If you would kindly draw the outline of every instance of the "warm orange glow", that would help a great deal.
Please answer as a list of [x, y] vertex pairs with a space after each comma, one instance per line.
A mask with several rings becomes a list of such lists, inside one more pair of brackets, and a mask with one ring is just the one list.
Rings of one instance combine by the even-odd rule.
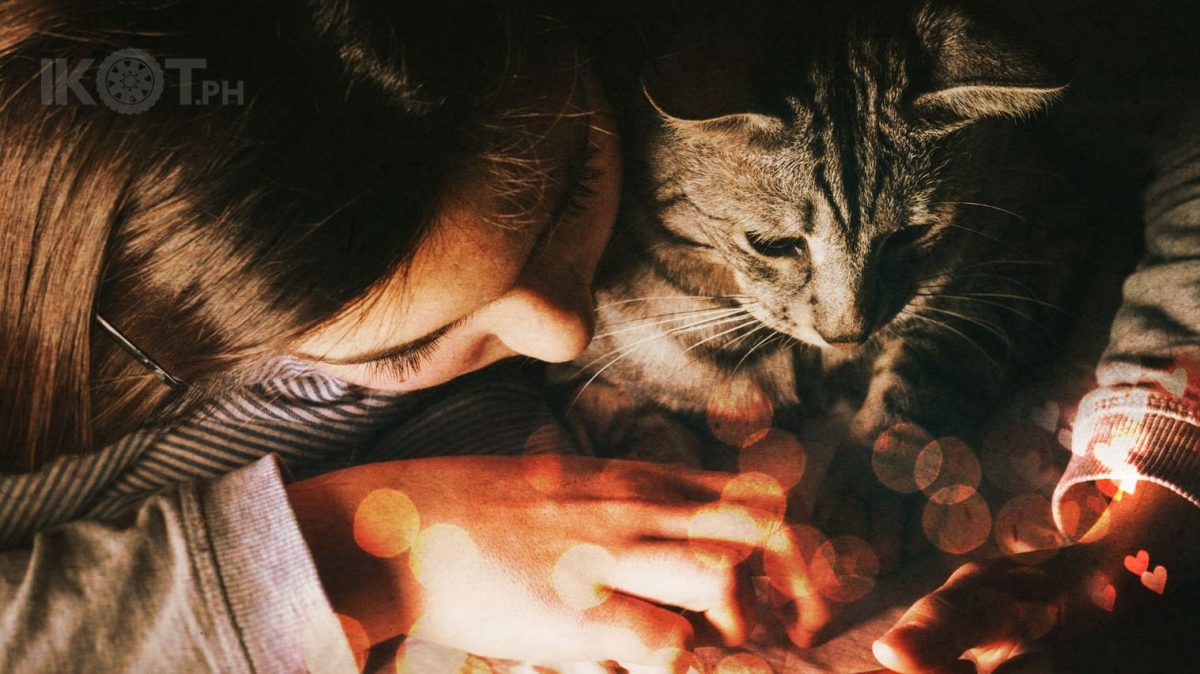
[[1069, 542], [1058, 530], [1053, 521], [1049, 499], [1039, 494], [1023, 494], [1015, 497], [1007, 502], [995, 516], [994, 537], [997, 545], [1004, 554], [1016, 555], [1039, 551], [1044, 551], [1034, 559], [1027, 555], [1022, 559], [1027, 563], [1037, 563], [1048, 559]]
[[1148, 589], [1160, 595], [1164, 593], [1167, 580], [1167, 570], [1163, 565], [1157, 565], [1152, 572], [1143, 572], [1140, 577], [1142, 585]]
[[397, 653], [395, 661], [395, 674], [491, 674], [491, 668], [479, 658], [470, 658], [467, 653], [451, 648], [410, 636], [401, 646]]
[[1150, 558], [1148, 552], [1144, 550], [1140, 550], [1134, 555], [1127, 555], [1124, 559], [1124, 565], [1127, 570], [1137, 576], [1141, 576], [1149, 568]]
[[367, 655], [371, 645], [369, 637], [365, 629], [360, 622], [346, 615], [335, 614], [345, 633], [359, 671], [365, 666]]
[[410, 569], [417, 580], [427, 588], [453, 590], [457, 585], [456, 578], [447, 578], [439, 571], [446, 568], [455, 568], [460, 569], [483, 565], [483, 559], [475, 543], [468, 533], [460, 527], [448, 524], [435, 524], [422, 531], [418, 536], [409, 559]]
[[372, 492], [360, 503], [355, 513], [353, 528], [354, 539], [361, 549], [372, 555], [384, 558], [396, 557], [409, 549], [415, 540], [419, 529], [419, 517], [415, 506], [409, 497], [399, 491], [388, 489], [380, 489]]
[[880, 435], [874, 444], [872, 456], [872, 467], [879, 481], [892, 490], [902, 493], [912, 493], [920, 490], [914, 479], [917, 458], [923, 447], [932, 441], [932, 436], [914, 424], [902, 423], [894, 426]]
[[524, 446], [524, 454], [529, 455], [553, 453], [569, 453], [573, 451], [573, 444], [562, 427], [557, 424], [547, 424], [534, 431], [527, 439]]
[[[327, 674], [343, 671], [344, 652], [334, 633], [331, 633], [328, 620], [328, 614], [323, 613], [308, 620], [304, 628], [302, 639], [303, 656], [306, 669], [310, 674]], [[335, 613], [360, 672], [365, 664], [367, 651], [370, 646], [369, 638], [361, 624], [351, 618]]]
[[971, 448], [957, 438], [942, 438], [929, 443], [919, 451], [914, 467], [913, 480], [917, 487], [936, 503], [950, 505], [962, 502], [974, 494], [981, 481], [982, 473], [979, 462]]
[[825, 542], [819, 547], [810, 564], [812, 581], [822, 595], [834, 601], [845, 603], [856, 601], [867, 595], [874, 587], [880, 568], [878, 558], [870, 546], [861, 539], [849, 535], [836, 537]]
[[1108, 503], [1102, 491], [1100, 482], [1086, 482], [1074, 486], [1063, 495], [1059, 505], [1058, 515], [1062, 530], [1071, 541], [1078, 542], [1090, 542], [1100, 539], [1107, 533], [1111, 517], [1108, 508]]
[[713, 674], [774, 674], [773, 670], [767, 662], [760, 657], [749, 653], [741, 653], [727, 656], [718, 663]]
[[779, 482], [769, 475], [759, 472], [745, 472], [730, 480], [722, 491], [721, 501], [728, 504], [744, 505], [768, 513], [775, 518], [781, 520], [785, 513], [787, 505], [785, 493]]
[[806, 464], [806, 453], [800, 441], [793, 434], [772, 427], [763, 438], [742, 449], [739, 455], [739, 469], [744, 472], [757, 472], [772, 476], [785, 491], [795, 486], [804, 475]]
[[708, 401], [706, 418], [708, 427], [713, 436], [722, 442], [733, 447], [746, 448], [765, 438], [773, 425], [774, 407], [767, 395], [756, 385], [748, 381], [736, 380], [715, 385]]
[[696, 657], [691, 653], [677, 648], [665, 648], [651, 652], [646, 659], [647, 665], [654, 667], [663, 667], [676, 672], [682, 670], [691, 674], [697, 671]]
[[[758, 523], [742, 508], [718, 504], [700, 509], [692, 518], [689, 524], [688, 533], [693, 554], [704, 563], [722, 566], [729, 560], [731, 550], [724, 547], [716, 548], [712, 547], [712, 541], [738, 541], [747, 546], [757, 545], [769, 532], [761, 530]], [[735, 559], [739, 561], [749, 555], [750, 547], [742, 547], [735, 550]]]
[[1109, 443], [1096, 443], [1092, 450], [1095, 457], [1111, 471], [1112, 475], [1110, 481], [1117, 483], [1119, 488], [1113, 495], [1114, 500], [1119, 500], [1119, 494], [1124, 493], [1132, 494], [1136, 489], [1136, 484], [1141, 475], [1137, 468], [1130, 463], [1129, 458], [1136, 441], [1136, 437], [1131, 431], [1112, 437]]
[[928, 540], [938, 549], [953, 554], [964, 554], [982, 545], [991, 533], [992, 521], [989, 507], [980, 495], [972, 490], [971, 496], [951, 504], [943, 504], [932, 500], [926, 504], [922, 516], [922, 526]]
[[1116, 589], [1112, 584], [1107, 576], [1100, 572], [1096, 572], [1087, 578], [1087, 584], [1088, 597], [1095, 605], [1108, 612], [1112, 612], [1115, 604], [1117, 594]]
[[790, 524], [771, 534], [764, 543], [764, 548], [773, 554], [763, 555], [764, 572], [769, 582], [769, 590], [768, 597], [774, 605], [786, 603], [797, 597], [806, 597], [818, 592], [809, 579], [809, 567], [817, 552], [827, 540], [826, 536], [817, 528], [804, 524]]
[[552, 585], [559, 599], [568, 606], [577, 610], [586, 610], [599, 605], [608, 599], [612, 593], [611, 589], [601, 584], [601, 580], [608, 576], [616, 561], [608, 551], [599, 546], [587, 544], [577, 544], [563, 553], [554, 565], [551, 576]]
[[544, 494], [556, 494], [565, 483], [567, 478], [563, 460], [555, 456], [543, 456], [536, 460], [527, 463], [525, 478], [533, 488]]

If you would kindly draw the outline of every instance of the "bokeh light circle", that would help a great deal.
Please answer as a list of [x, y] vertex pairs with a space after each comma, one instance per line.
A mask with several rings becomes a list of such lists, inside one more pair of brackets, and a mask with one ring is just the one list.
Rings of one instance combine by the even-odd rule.
[[[1069, 541], [1059, 532], [1053, 520], [1049, 499], [1040, 494], [1032, 493], [1017, 496], [1009, 500], [995, 515], [994, 538], [999, 549], [1007, 555], [1023, 555], [1022, 560], [1028, 563], [1038, 563], [1050, 558]], [[1042, 551], [1037, 555], [1026, 555], [1036, 551]]]
[[536, 429], [526, 440], [523, 450], [524, 455], [555, 454], [566, 454], [575, 453], [573, 440], [569, 436], [564, 428], [557, 424], [546, 424]]
[[868, 543], [856, 536], [844, 535], [830, 539], [821, 544], [809, 564], [812, 581], [822, 595], [831, 600], [843, 603], [853, 602], [866, 596], [874, 587], [880, 568], [878, 557]]
[[902, 493], [912, 493], [920, 490], [914, 479], [914, 473], [918, 456], [921, 451], [933, 438], [918, 425], [900, 422], [879, 435], [874, 443], [872, 455], [872, 467], [876, 476], [882, 484], [895, 491]]
[[467, 531], [456, 525], [441, 523], [428, 527], [419, 534], [409, 557], [409, 567], [414, 576], [422, 585], [432, 590], [454, 590], [462, 579], [446, 576], [445, 569], [466, 569], [483, 566], [483, 558], [476, 544]]
[[[757, 522], [742, 507], [719, 504], [703, 507], [694, 515], [689, 523], [688, 532], [691, 551], [702, 562], [716, 566], [724, 566], [731, 558], [735, 561], [741, 561], [749, 555], [750, 549], [747, 545], [757, 544], [768, 532], [762, 530]], [[745, 545], [734, 548], [719, 547], [714, 548], [713, 543], [723, 541], [741, 541]]]
[[616, 562], [612, 555], [602, 547], [590, 544], [577, 544], [565, 551], [556, 562], [551, 572], [551, 583], [557, 595], [562, 602], [571, 608], [582, 611], [600, 605], [612, 595], [612, 590], [603, 584], [603, 579], [607, 578]]
[[806, 524], [789, 524], [773, 532], [764, 543], [765, 554], [763, 558], [764, 573], [768, 581], [768, 600], [775, 606], [786, 604], [797, 597], [807, 596], [818, 591], [811, 580], [811, 564], [818, 551], [828, 539], [818, 528]]
[[396, 557], [409, 549], [416, 539], [420, 528], [419, 516], [415, 505], [409, 497], [400, 491], [389, 489], [378, 489], [369, 493], [356, 509], [353, 524], [354, 539], [358, 546], [371, 555], [383, 558]]
[[799, 439], [789, 432], [776, 428], [770, 428], [763, 438], [739, 451], [738, 463], [740, 471], [765, 473], [775, 479], [785, 491], [795, 486], [802, 478], [805, 471], [807, 459], [806, 453]]
[[722, 490], [721, 503], [741, 505], [769, 513], [773, 518], [781, 520], [785, 513], [787, 505], [786, 495], [783, 487], [772, 476], [759, 472], [744, 472], [731, 479]]
[[765, 437], [773, 425], [774, 407], [770, 399], [760, 387], [747, 380], [733, 380], [717, 385], [709, 396], [706, 414], [707, 425], [714, 438], [730, 446], [741, 448], [749, 447]]
[[928, 540], [938, 549], [951, 554], [964, 554], [977, 548], [985, 542], [991, 534], [992, 524], [991, 514], [987, 504], [978, 493], [974, 492], [970, 496], [955, 503], [941, 503], [931, 500], [927, 502], [922, 514], [922, 527]]
[[918, 454], [914, 467], [913, 480], [917, 487], [931, 500], [944, 505], [959, 503], [974, 494], [980, 483], [982, 475], [980, 464], [974, 452], [963, 442], [955, 438], [940, 438], [925, 445]]

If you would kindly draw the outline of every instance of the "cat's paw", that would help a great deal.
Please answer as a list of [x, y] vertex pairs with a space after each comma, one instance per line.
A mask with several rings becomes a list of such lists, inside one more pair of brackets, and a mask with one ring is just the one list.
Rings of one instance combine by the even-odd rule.
[[566, 411], [566, 426], [571, 432], [576, 443], [585, 453], [602, 456], [620, 453], [634, 427], [637, 414], [637, 404], [621, 387], [603, 382], [594, 382], [576, 393], [573, 401]]
[[626, 445], [628, 458], [666, 464], [680, 465], [691, 468], [703, 468], [702, 458], [703, 444], [698, 436], [677, 420], [671, 419], [660, 413], [650, 412], [637, 417], [627, 438]]
[[910, 412], [905, 404], [908, 400], [907, 385], [900, 377], [890, 373], [877, 374], [872, 381], [867, 394], [858, 410], [850, 421], [849, 434], [853, 443], [869, 448], [881, 434], [900, 423], [912, 421]]

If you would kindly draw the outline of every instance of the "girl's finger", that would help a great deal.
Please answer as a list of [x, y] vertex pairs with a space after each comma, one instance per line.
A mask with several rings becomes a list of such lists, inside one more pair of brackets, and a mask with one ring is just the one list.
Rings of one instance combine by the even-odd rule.
[[790, 601], [788, 615], [782, 616], [793, 641], [803, 647], [808, 647], [830, 616], [828, 605], [811, 581], [808, 561], [793, 531], [781, 521], [780, 514], [732, 504], [716, 503], [700, 506], [656, 506], [645, 511], [654, 513], [653, 524], [648, 529], [647, 537], [688, 541], [695, 550], [704, 550], [703, 544], [715, 544], [735, 550], [744, 558], [757, 550], [762, 550], [764, 568], [772, 587]]
[[899, 620], [895, 626], [874, 644], [873, 651], [877, 659], [887, 667], [903, 673], [930, 671], [952, 666], [967, 650], [983, 648], [992, 651], [1016, 648], [1021, 639], [1020, 609], [1017, 600], [1011, 595], [991, 586], [969, 566], [953, 575], [941, 588], [917, 601]]
[[691, 655], [695, 634], [691, 625], [682, 615], [639, 598], [615, 592], [603, 603], [585, 612], [586, 623], [580, 636], [580, 643], [585, 644], [588, 651], [582, 656], [599, 661], [613, 660], [623, 665], [662, 666], [672, 673], [685, 674], [693, 659]]
[[657, 603], [677, 607], [704, 614], [705, 618], [720, 635], [726, 645], [738, 645], [744, 641], [748, 632], [747, 616], [752, 609], [754, 598], [748, 575], [743, 567], [739, 566], [741, 555], [738, 551], [714, 544], [672, 542], [645, 542], [617, 554], [617, 561], [606, 581], [612, 589]]

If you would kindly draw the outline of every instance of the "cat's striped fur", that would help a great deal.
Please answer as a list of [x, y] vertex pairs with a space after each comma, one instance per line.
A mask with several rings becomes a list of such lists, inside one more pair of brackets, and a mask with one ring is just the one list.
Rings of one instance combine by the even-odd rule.
[[766, 13], [770, 26], [736, 33], [718, 16], [703, 20], [715, 30], [693, 34], [646, 78], [645, 105], [626, 126], [629, 170], [621, 222], [599, 280], [599, 336], [575, 365], [576, 382], [622, 389], [638, 406], [702, 416], [715, 391], [758, 387], [780, 408], [814, 415], [843, 399], [855, 404], [854, 435], [865, 442], [896, 421], [915, 421], [937, 433], [968, 430], [994, 398], [1048, 354], [1063, 319], [1056, 308], [1072, 252], [1062, 206], [1069, 198], [1024, 122], [1053, 103], [1062, 88], [1019, 48], [945, 2], [791, 3], [792, 15]]

